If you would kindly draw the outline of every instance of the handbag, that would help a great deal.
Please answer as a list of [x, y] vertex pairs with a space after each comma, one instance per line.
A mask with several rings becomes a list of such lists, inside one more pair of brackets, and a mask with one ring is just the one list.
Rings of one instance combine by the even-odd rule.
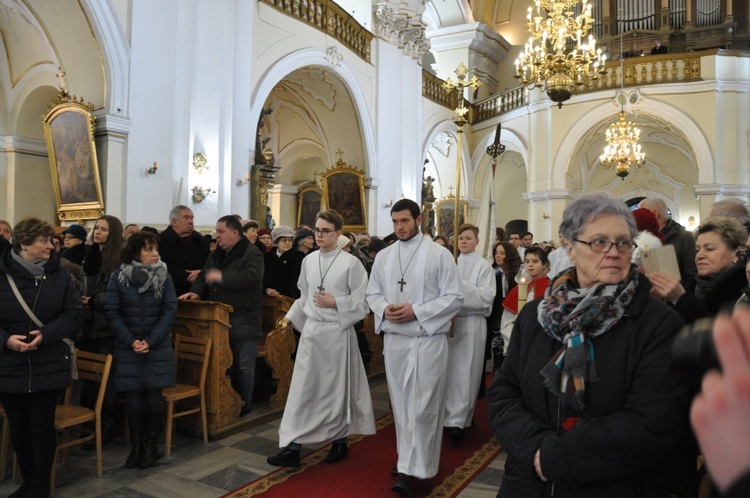
[[[14, 279], [11, 275], [6, 273], [6, 276], [13, 292], [19, 303], [27, 314], [36, 325], [41, 328], [44, 325], [28, 306], [26, 302], [21, 295], [18, 289]], [[61, 340], [69, 350], [69, 356], [71, 360], [71, 380], [78, 380], [77, 361], [74, 342], [70, 338], [65, 338]]]

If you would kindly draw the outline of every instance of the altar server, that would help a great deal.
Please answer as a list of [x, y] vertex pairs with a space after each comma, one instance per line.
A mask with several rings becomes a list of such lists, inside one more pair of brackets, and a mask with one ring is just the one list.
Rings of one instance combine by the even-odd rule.
[[337, 242], [342, 232], [343, 218], [337, 211], [329, 210], [318, 214], [314, 231], [319, 250], [304, 257], [298, 283], [301, 297], [296, 300], [286, 317], [301, 334], [290, 390], [279, 431], [279, 446], [284, 449], [278, 454], [267, 459], [269, 464], [277, 466], [300, 467], [300, 445], [334, 441], [326, 459], [327, 463], [336, 463], [344, 459], [348, 453], [347, 438], [348, 434], [375, 434], [372, 404], [369, 387], [353, 325], [364, 318], [369, 311], [365, 298], [367, 274], [359, 260], [339, 247]]
[[465, 224], [459, 227], [458, 246], [461, 254], [458, 259], [458, 272], [463, 293], [463, 305], [457, 315], [454, 325], [454, 335], [448, 339], [449, 351], [444, 425], [447, 429], [450, 438], [457, 441], [462, 440], [464, 428], [471, 427], [485, 361], [485, 346], [487, 330], [487, 318], [491, 312], [496, 290], [496, 281], [493, 269], [475, 250], [479, 242], [477, 226]]
[[374, 314], [376, 333], [383, 332], [385, 364], [390, 398], [396, 427], [398, 460], [395, 472], [398, 476], [391, 490], [404, 495], [410, 495], [412, 478], [426, 479], [435, 476], [438, 471], [444, 414], [445, 390], [445, 378], [448, 360], [448, 335], [452, 318], [461, 308], [463, 300], [456, 266], [449, 252], [420, 234], [421, 217], [418, 204], [408, 199], [401, 199], [390, 209], [393, 227], [398, 240], [379, 253], [374, 263], [367, 291], [368, 302]]

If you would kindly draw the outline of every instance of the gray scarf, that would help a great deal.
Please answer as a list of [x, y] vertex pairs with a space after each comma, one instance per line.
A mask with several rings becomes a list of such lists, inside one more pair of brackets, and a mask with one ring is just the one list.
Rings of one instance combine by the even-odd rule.
[[43, 276], [45, 271], [44, 266], [49, 260], [47, 259], [34, 263], [28, 261], [24, 259], [20, 256], [13, 250], [11, 250], [11, 257], [28, 271], [36, 279], [41, 279]]
[[123, 263], [121, 266], [121, 272], [118, 279], [120, 283], [128, 288], [131, 283], [137, 287], [139, 293], [143, 293], [151, 289], [157, 298], [162, 295], [168, 273], [166, 264], [159, 259], [154, 265], [144, 265], [136, 261], [127, 264]]

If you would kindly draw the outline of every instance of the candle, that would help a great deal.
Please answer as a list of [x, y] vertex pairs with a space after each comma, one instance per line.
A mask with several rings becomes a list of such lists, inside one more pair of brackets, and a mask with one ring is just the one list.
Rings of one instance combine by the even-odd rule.
[[158, 168], [158, 166], [156, 160], [153, 164], [153, 169], [155, 172]]
[[526, 303], [528, 297], [528, 293], [527, 280], [525, 277], [521, 277], [518, 283], [518, 314]]

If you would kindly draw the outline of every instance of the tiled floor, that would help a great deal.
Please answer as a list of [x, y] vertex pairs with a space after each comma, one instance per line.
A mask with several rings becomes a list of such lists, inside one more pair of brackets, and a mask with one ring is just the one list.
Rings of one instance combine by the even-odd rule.
[[[277, 469], [265, 463], [267, 456], [278, 452], [278, 427], [280, 419], [273, 421], [206, 445], [200, 440], [175, 433], [171, 457], [161, 459], [156, 467], [147, 470], [125, 469], [124, 464], [130, 448], [119, 441], [107, 445], [103, 454], [104, 473], [102, 478], [96, 478], [95, 453], [81, 451], [71, 456], [68, 466], [58, 468], [56, 496], [74, 498], [104, 497], [211, 498], [220, 496]], [[490, 498], [496, 495], [502, 476], [505, 454], [501, 453], [459, 496], [463, 498]], [[386, 414], [389, 410], [387, 388], [384, 380], [375, 380], [371, 385], [375, 414], [376, 418]], [[8, 478], [0, 484], [0, 496], [6, 496], [16, 489]], [[303, 456], [317, 448], [304, 447]]]

